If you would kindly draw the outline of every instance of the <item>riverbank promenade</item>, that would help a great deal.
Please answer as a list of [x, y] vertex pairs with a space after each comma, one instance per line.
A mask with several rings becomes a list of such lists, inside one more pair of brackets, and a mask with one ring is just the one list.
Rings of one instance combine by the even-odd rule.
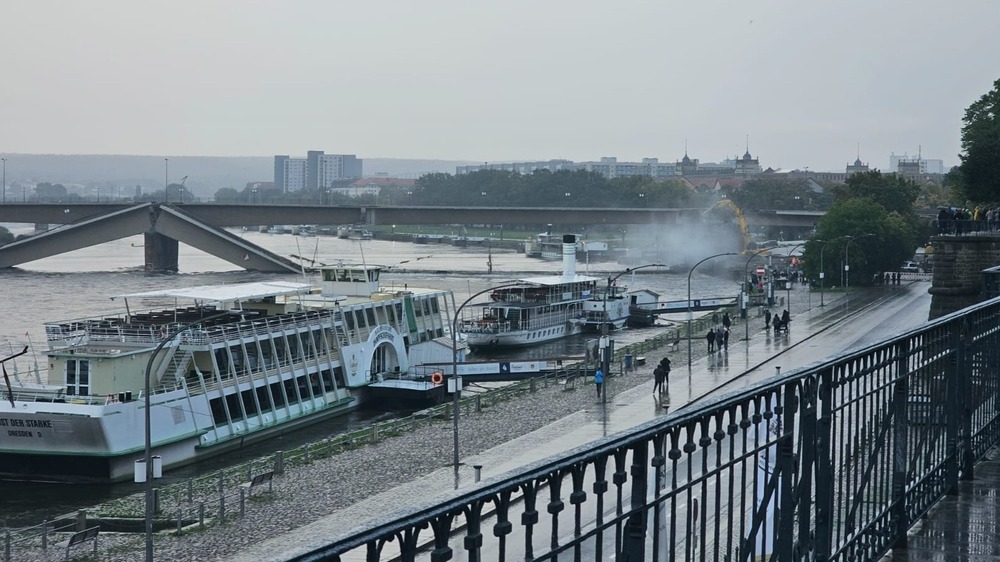
[[[704, 341], [688, 369], [686, 342], [648, 357], [640, 370], [649, 373], [649, 381], [618, 393], [611, 379], [606, 400], [598, 397], [592, 384], [582, 384], [575, 392], [594, 392], [594, 404], [514, 440], [474, 456], [463, 457], [458, 471], [449, 465], [429, 475], [398, 486], [304, 526], [249, 547], [234, 560], [288, 560], [351, 534], [351, 530], [390, 517], [393, 512], [441, 503], [476, 486], [475, 467], [480, 467], [482, 484], [506, 474], [520, 472], [546, 459], [571, 451], [586, 449], [590, 443], [634, 428], [714, 394], [730, 392], [782, 372], [815, 363], [828, 356], [876, 342], [926, 321], [930, 298], [927, 282], [916, 282], [902, 287], [875, 289], [864, 294], [828, 296], [825, 308], [816, 306], [793, 314], [790, 333], [776, 336], [757, 327], [746, 341], [743, 324], [734, 325], [728, 349], [702, 357]], [[927, 518], [912, 529], [908, 549], [898, 549], [885, 560], [1000, 560], [996, 502], [993, 493], [1000, 478], [1000, 463], [993, 454], [977, 467], [976, 480], [961, 483], [958, 495], [949, 497], [931, 510]], [[673, 362], [666, 394], [653, 396], [652, 367], [665, 354]]]

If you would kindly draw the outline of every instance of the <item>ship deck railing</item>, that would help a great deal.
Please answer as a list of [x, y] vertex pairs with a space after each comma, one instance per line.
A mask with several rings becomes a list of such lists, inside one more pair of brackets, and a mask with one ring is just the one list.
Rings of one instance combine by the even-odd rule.
[[340, 312], [332, 310], [322, 310], [273, 316], [210, 327], [206, 329], [195, 329], [181, 336], [181, 345], [189, 345], [202, 346], [230, 341], [234, 339], [253, 337], [266, 337], [275, 332], [290, 331], [295, 331], [319, 324], [329, 324], [330, 319], [337, 321], [343, 316]]
[[[172, 320], [158, 323], [124, 322], [111, 318], [87, 319], [61, 323], [51, 323], [44, 325], [50, 349], [83, 345], [96, 346], [96, 351], [109, 345], [128, 348], [142, 348], [157, 344], [170, 335], [190, 324], [191, 320], [176, 322]], [[180, 337], [181, 343], [192, 345], [208, 345], [227, 341], [234, 338], [269, 334], [275, 331], [300, 329], [332, 317], [338, 321], [342, 313], [338, 311], [313, 311], [273, 316], [237, 322], [223, 319], [208, 322]], [[165, 314], [159, 318], [167, 319]], [[141, 315], [132, 315], [135, 319]]]
[[470, 320], [463, 320], [460, 324], [459, 333], [479, 333], [496, 334], [544, 329], [563, 323], [583, 321], [587, 318], [581, 310], [550, 313], [541, 318], [534, 318], [527, 321], [522, 320], [514, 324], [509, 321], [483, 318]]
[[278, 361], [271, 361], [253, 368], [228, 369], [221, 372], [216, 376], [210, 373], [202, 373], [204, 380], [204, 387], [191, 379], [186, 380], [187, 388], [191, 394], [201, 394], [236, 385], [261, 380], [265, 380], [269, 377], [300, 370], [307, 370], [311, 367], [319, 369], [328, 365], [327, 360], [314, 356], [304, 358], [300, 357], [290, 360], [283, 359]]

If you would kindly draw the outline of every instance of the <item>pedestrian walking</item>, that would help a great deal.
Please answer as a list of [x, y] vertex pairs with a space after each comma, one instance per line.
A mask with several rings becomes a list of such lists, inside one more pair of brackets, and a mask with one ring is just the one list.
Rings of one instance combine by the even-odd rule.
[[595, 372], [594, 376], [594, 380], [598, 397], [601, 397], [602, 393], [602, 389], [604, 381], [604, 375], [602, 370], [599, 367]]
[[658, 365], [654, 370], [654, 381], [653, 394], [662, 393], [662, 387], [664, 380], [665, 373], [662, 367]]
[[723, 335], [723, 347], [727, 352], [728, 348], [728, 344], [730, 333], [730, 331], [728, 327], [724, 328]]
[[723, 327], [727, 330], [729, 329], [732, 324], [732, 321], [727, 311], [723, 316], [722, 321]]
[[725, 329], [721, 325], [716, 327], [716, 349], [721, 352], [723, 350], [723, 346], [725, 334]]
[[788, 310], [784, 309], [781, 316], [781, 321], [783, 326], [787, 328], [790, 321], [790, 315]]
[[766, 330], [770, 327], [772, 314], [771, 313], [769, 309], [765, 309], [764, 316], [765, 314], [765, 330]]
[[711, 327], [706, 335], [706, 338], [708, 346], [708, 352], [714, 352], [714, 347], [716, 335], [715, 330]]

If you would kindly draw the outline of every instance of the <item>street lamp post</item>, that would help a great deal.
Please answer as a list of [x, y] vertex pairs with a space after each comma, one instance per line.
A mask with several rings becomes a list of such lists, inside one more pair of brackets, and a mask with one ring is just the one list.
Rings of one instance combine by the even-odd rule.
[[733, 255], [739, 255], [734, 252], [728, 252], [726, 253], [721, 253], [709, 256], [696, 263], [689, 271], [687, 282], [687, 328], [688, 350], [688, 367], [690, 368], [692, 363], [691, 358], [692, 354], [691, 349], [691, 330], [692, 312], [691, 289], [691, 276], [696, 267], [704, 262], [717, 257]]
[[523, 286], [522, 282], [513, 282], [505, 284], [493, 286], [473, 294], [457, 307], [454, 314], [451, 327], [452, 351], [453, 356], [451, 377], [454, 382], [453, 401], [453, 466], [457, 485], [459, 466], [459, 412], [461, 381], [457, 371], [458, 363], [457, 333], [458, 331], [459, 315], [462, 309], [477, 297], [485, 293], [498, 289]]
[[820, 273], [820, 279], [821, 307], [825, 306], [824, 301], [824, 280], [825, 276], [824, 261], [824, 253], [826, 245], [835, 240], [841, 239], [846, 236], [840, 236], [824, 242], [821, 248]]
[[[751, 261], [759, 255], [769, 250], [769, 248], [762, 248], [750, 256], [747, 260], [745, 265], [743, 283], [746, 289], [743, 306], [746, 311], [746, 317], [744, 318], [745, 328], [745, 340], [749, 342], [749, 297], [750, 289], [748, 281], [748, 268]], [[690, 293], [689, 295], [689, 301], [690, 299]]]
[[179, 335], [196, 325], [215, 319], [234, 314], [239, 314], [243, 311], [227, 311], [207, 316], [180, 326], [176, 331], [163, 338], [152, 352], [145, 367], [144, 395], [144, 432], [145, 436], [144, 449], [145, 477], [145, 562], [153, 562], [153, 543], [152, 538], [153, 516], [153, 470], [151, 436], [151, 414], [150, 383], [152, 366], [156, 357], [165, 346]]
[[[653, 267], [668, 267], [664, 264], [655, 263], [653, 264], [647, 264], [626, 269], [613, 277], [608, 277], [606, 291], [604, 297], [603, 310], [603, 316], [601, 330], [602, 361], [601, 367], [606, 381], [609, 376], [610, 364], [610, 341], [609, 337], [610, 323], [610, 319], [608, 313], [608, 302], [611, 295], [611, 290], [612, 286], [617, 279], [626, 274], [641, 269]], [[607, 391], [602, 392], [602, 401], [606, 403]]]
[[849, 289], [849, 251], [850, 243], [857, 239], [870, 236], [874, 236], [874, 233], [868, 233], [860, 235], [851, 238], [847, 243], [845, 249], [845, 261], [844, 265], [845, 279], [845, 283], [844, 285], [845, 291]]
[[790, 303], [790, 295], [791, 281], [790, 268], [792, 256], [795, 250], [804, 245], [800, 243], [791, 249], [788, 254], [788, 265], [786, 266], [786, 270], [789, 273], [786, 278], [786, 310], [790, 311], [791, 308]]

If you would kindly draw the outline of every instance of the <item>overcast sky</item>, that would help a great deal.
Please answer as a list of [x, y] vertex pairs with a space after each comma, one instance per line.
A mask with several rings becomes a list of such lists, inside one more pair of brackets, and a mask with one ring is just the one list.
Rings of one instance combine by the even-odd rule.
[[5, 2], [0, 22], [0, 92], [0, 152], [233, 156], [303, 155], [309, 149], [371, 157], [422, 158], [488, 161], [657, 157], [670, 162], [688, 154], [707, 162], [743, 153], [748, 146], [764, 167], [841, 171], [856, 156], [876, 167], [887, 169], [890, 152], [917, 154], [957, 165], [963, 109], [988, 91], [1000, 74], [1000, 5], [994, 0], [859, 0], [816, 2], [765, 0], [688, 0], [680, 2], [406, 0], [402, 1], [170, 1], [101, 0], [93, 2], [26, 0]]

